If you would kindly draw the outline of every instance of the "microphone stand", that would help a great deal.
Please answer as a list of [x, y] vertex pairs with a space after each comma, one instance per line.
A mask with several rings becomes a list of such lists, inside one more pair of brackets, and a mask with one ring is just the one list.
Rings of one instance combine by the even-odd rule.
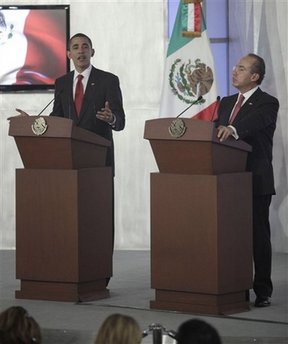
[[194, 101], [186, 108], [178, 115], [177, 114], [176, 118], [180, 117], [180, 116], [194, 105], [197, 104], [201, 99], [202, 101], [202, 98], [204, 97], [200, 96]]
[[37, 117], [41, 115], [46, 109], [54, 100], [56, 98], [52, 97], [54, 98], [41, 110], [37, 116]]

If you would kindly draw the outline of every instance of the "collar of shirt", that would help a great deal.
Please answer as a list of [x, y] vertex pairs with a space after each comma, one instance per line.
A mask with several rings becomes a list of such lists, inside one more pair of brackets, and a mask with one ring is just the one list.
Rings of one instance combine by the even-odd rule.
[[75, 93], [77, 80], [78, 75], [81, 74], [83, 77], [82, 81], [84, 90], [84, 94], [86, 89], [86, 88], [90, 74], [92, 69], [92, 65], [90, 63], [90, 66], [82, 72], [80, 73], [75, 70], [74, 72], [73, 85], [73, 93], [75, 97]]
[[[244, 93], [243, 94], [244, 98], [245, 98], [242, 104], [243, 106], [244, 104], [252, 95], [258, 88], [260, 86], [257, 86], [248, 91]], [[237, 102], [240, 95], [240, 92], [238, 95]]]

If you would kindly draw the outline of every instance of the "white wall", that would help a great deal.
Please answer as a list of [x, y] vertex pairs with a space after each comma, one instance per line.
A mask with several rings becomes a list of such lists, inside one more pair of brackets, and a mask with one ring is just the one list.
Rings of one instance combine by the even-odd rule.
[[[149, 176], [151, 171], [157, 170], [149, 144], [143, 137], [145, 120], [157, 117], [159, 100], [161, 92], [163, 65], [166, 52], [166, 29], [165, 22], [166, 1], [134, 1], [108, 1], [83, 1], [24, 1], [28, 4], [66, 4], [70, 3], [71, 26], [71, 35], [80, 32], [86, 33], [92, 40], [96, 51], [92, 62], [97, 67], [114, 73], [119, 76], [124, 102], [127, 124], [125, 130], [114, 134], [116, 153], [116, 177], [115, 181], [116, 205], [116, 247], [128, 249], [146, 249], [150, 247], [149, 199], [150, 195]], [[23, 94], [15, 94], [0, 94], [0, 131], [1, 135], [0, 158], [0, 208], [1, 212], [0, 225], [0, 248], [12, 248], [15, 244], [15, 168], [22, 167], [15, 143], [12, 138], [7, 136], [9, 123], [6, 118], [15, 114], [15, 108], [19, 107], [31, 114], [37, 114], [53, 97], [53, 93]], [[13, 1], [2, 1], [2, 4], [12, 4]], [[49, 114], [51, 107], [44, 112]], [[14, 0], [15, 5], [20, 2]]]
[[[166, 0], [126, 0], [38, 1], [24, 1], [20, 3], [35, 4], [71, 4], [71, 35], [77, 32], [83, 32], [91, 36], [96, 52], [93, 63], [97, 67], [113, 72], [118, 75], [120, 79], [127, 119], [126, 130], [115, 134], [116, 158], [116, 248], [125, 249], [146, 249], [150, 247], [150, 218], [149, 203], [150, 192], [149, 173], [157, 170], [149, 144], [143, 138], [145, 120], [157, 117], [160, 98], [166, 46]], [[275, 140], [274, 161], [277, 193], [271, 208], [271, 217], [273, 244], [275, 250], [288, 252], [287, 162], [287, 60], [287, 3], [283, 1], [279, 2], [258, 0], [245, 1], [229, 0], [231, 24], [231, 65], [243, 54], [253, 50], [263, 56], [268, 64], [268, 75], [263, 88], [280, 98], [281, 106]], [[7, 136], [9, 123], [6, 118], [15, 114], [15, 107], [21, 107], [31, 114], [36, 113], [54, 96], [50, 93], [35, 94], [0, 94], [0, 249], [15, 247], [15, 169], [22, 166], [17, 150], [12, 138]], [[19, 4], [19, 1], [2, 0], [1, 4]]]

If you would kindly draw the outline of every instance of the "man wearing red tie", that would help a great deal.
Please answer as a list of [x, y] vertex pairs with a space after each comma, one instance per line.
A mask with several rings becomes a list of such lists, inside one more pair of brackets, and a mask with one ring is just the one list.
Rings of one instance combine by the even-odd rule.
[[[55, 83], [55, 99], [53, 109], [50, 115], [64, 117], [72, 119], [76, 125], [84, 129], [89, 130], [111, 141], [112, 145], [108, 149], [106, 162], [106, 166], [111, 166], [114, 174], [114, 151], [112, 130], [120, 131], [124, 129], [125, 123], [125, 114], [123, 109], [122, 96], [118, 77], [111, 73], [98, 69], [91, 65], [90, 61], [95, 52], [90, 38], [83, 33], [77, 33], [70, 39], [68, 49], [68, 58], [72, 59], [75, 69], [67, 74], [57, 79]], [[112, 248], [114, 243], [114, 229], [113, 232], [113, 239]], [[113, 225], [114, 223], [114, 213], [113, 215]], [[108, 285], [109, 278], [106, 279]]]
[[[82, 33], [77, 33], [69, 40], [68, 53], [67, 51], [68, 58], [72, 59], [75, 68], [76, 69], [55, 80], [54, 106], [50, 115], [68, 118], [73, 120], [76, 125], [84, 129], [89, 130], [111, 141], [111, 147], [108, 148], [106, 162], [106, 166], [111, 166], [114, 174], [114, 151], [112, 130], [120, 131], [124, 129], [125, 123], [125, 114], [123, 109], [122, 96], [118, 77], [111, 73], [98, 69], [91, 65], [91, 59], [95, 52], [92, 46], [91, 39], [86, 35]], [[29, 115], [21, 109], [16, 109], [20, 113], [20, 117]], [[112, 239], [112, 250], [114, 245], [114, 228], [113, 228]], [[113, 209], [113, 227], [114, 227], [114, 207]], [[114, 183], [112, 180], [112, 187], [114, 190]], [[106, 278], [108, 283], [110, 278]]]
[[72, 119], [77, 126], [91, 131], [111, 141], [112, 145], [108, 152], [106, 165], [114, 167], [114, 155], [112, 130], [120, 131], [124, 129], [125, 123], [125, 116], [123, 108], [122, 97], [118, 77], [111, 73], [98, 69], [91, 65], [91, 57], [93, 57], [95, 52], [89, 37], [81, 33], [77, 33], [70, 39], [68, 49], [68, 58], [72, 59], [75, 69], [67, 74], [57, 79], [55, 83], [55, 100], [53, 109], [51, 115], [65, 117]]
[[279, 105], [278, 99], [262, 91], [259, 87], [265, 75], [265, 64], [262, 58], [254, 54], [249, 54], [240, 59], [239, 63], [234, 67], [232, 79], [234, 87], [238, 89], [239, 93], [231, 96], [225, 97], [221, 100], [218, 111], [218, 118], [216, 125], [218, 128], [218, 138], [222, 142], [232, 136], [236, 139], [240, 139], [252, 146], [252, 152], [248, 154], [246, 170], [252, 172], [253, 188], [253, 243], [254, 275], [253, 288], [256, 295], [255, 307], [264, 307], [269, 306], [273, 288], [271, 277], [271, 270], [272, 254], [270, 236], [269, 211], [272, 195], [275, 194], [272, 158], [273, 137], [276, 126], [276, 122]]

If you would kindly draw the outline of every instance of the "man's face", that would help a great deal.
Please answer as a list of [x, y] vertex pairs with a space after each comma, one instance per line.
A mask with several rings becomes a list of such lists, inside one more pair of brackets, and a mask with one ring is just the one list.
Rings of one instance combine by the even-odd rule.
[[255, 87], [257, 85], [257, 81], [259, 78], [259, 74], [255, 73], [252, 72], [252, 66], [255, 61], [256, 60], [252, 57], [248, 56], [241, 58], [237, 65], [234, 67], [232, 77], [232, 83], [234, 87], [238, 89], [241, 93], [244, 93]]
[[71, 42], [70, 47], [70, 49], [67, 54], [68, 58], [72, 60], [76, 70], [80, 73], [82, 72], [89, 67], [91, 58], [94, 54], [94, 49], [90, 46], [89, 42], [86, 37], [74, 37]]

